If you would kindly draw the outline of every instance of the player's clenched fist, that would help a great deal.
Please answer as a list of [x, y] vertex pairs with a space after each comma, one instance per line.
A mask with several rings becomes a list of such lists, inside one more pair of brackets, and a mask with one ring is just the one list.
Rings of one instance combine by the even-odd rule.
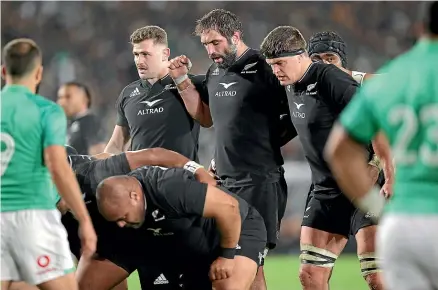
[[174, 80], [184, 76], [187, 75], [187, 74], [190, 69], [192, 65], [191, 62], [187, 56], [183, 55], [170, 59], [169, 64], [169, 74]]
[[212, 281], [226, 279], [231, 277], [234, 267], [234, 259], [229, 259], [222, 257], [218, 257], [212, 264], [210, 268], [209, 276]]

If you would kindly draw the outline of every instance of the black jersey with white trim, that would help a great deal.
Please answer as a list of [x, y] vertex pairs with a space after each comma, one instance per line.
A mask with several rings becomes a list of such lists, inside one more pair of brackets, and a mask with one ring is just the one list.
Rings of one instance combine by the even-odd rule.
[[[183, 155], [192, 160], [198, 160], [197, 154], [200, 125], [195, 121], [189, 115], [174, 83], [170, 76], [167, 75], [152, 85], [147, 81], [138, 80], [130, 84], [123, 89], [116, 103], [117, 115], [117, 125], [129, 128], [129, 134], [131, 138], [131, 145], [130, 150], [137, 150], [149, 148], [159, 147], [175, 151]], [[190, 78], [195, 85], [202, 85], [196, 76], [190, 75]]]
[[[203, 218], [204, 207], [208, 185], [197, 181], [192, 173], [181, 168], [166, 168], [155, 166], [146, 166], [133, 171], [128, 175], [134, 177], [139, 181], [142, 186], [146, 202], [145, 220], [142, 229], [152, 238], [163, 238], [178, 235], [181, 237], [181, 243], [186, 243], [189, 247], [203, 245], [208, 246], [205, 250], [213, 246], [218, 243], [220, 237], [215, 223], [213, 219]], [[249, 209], [247, 202], [233, 194], [229, 193], [239, 200], [239, 206], [242, 223], [248, 215]]]
[[113, 176], [128, 174], [131, 170], [127, 159], [125, 153], [120, 153], [122, 154], [115, 155], [105, 159], [96, 159], [91, 156], [85, 155], [70, 155], [69, 157], [73, 171], [74, 171], [80, 187], [86, 201], [90, 201], [94, 200], [96, 191], [98, 184], [106, 178]]
[[293, 85], [286, 87], [291, 115], [293, 123], [297, 131], [307, 160], [310, 166], [312, 173], [312, 182], [314, 186], [313, 192], [317, 195], [323, 196], [326, 198], [340, 195], [340, 190], [323, 156], [324, 148], [332, 128], [340, 113], [344, 109], [355, 93], [359, 85], [352, 77], [333, 65], [316, 62], [311, 64], [302, 78]]
[[221, 179], [233, 179], [242, 182], [252, 182], [256, 178], [261, 181], [272, 178], [279, 179], [278, 169], [283, 163], [280, 148], [282, 144], [280, 138], [282, 127], [280, 119], [289, 114], [286, 95], [284, 90], [261, 54], [255, 50], [248, 48], [232, 66], [227, 69], [220, 68], [217, 64], [213, 63], [207, 72], [204, 89], [200, 94], [203, 102], [209, 105], [215, 131], [217, 136], [216, 141], [215, 158], [217, 173]]

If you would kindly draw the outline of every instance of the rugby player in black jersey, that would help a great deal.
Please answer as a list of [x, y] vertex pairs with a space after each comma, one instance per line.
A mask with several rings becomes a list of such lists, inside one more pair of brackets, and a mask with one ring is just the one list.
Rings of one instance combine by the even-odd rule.
[[[338, 116], [351, 99], [359, 85], [353, 78], [335, 66], [321, 62], [312, 62], [306, 50], [306, 42], [299, 30], [289, 26], [282, 26], [276, 28], [267, 35], [261, 46], [261, 51], [266, 57], [269, 64], [288, 94], [292, 120], [296, 129], [312, 172], [312, 181], [313, 189], [308, 199], [304, 213], [301, 234], [301, 257], [300, 279], [304, 289], [309, 290], [328, 289], [328, 283], [335, 261], [343, 249], [350, 235], [355, 235], [358, 247], [358, 252], [362, 273], [371, 289], [383, 289], [377, 269], [374, 241], [376, 229], [375, 223], [369, 214], [361, 212], [343, 195], [323, 157], [323, 151], [329, 134]], [[386, 162], [391, 163], [390, 154], [378, 156]], [[364, 156], [364, 162], [369, 162], [373, 155], [370, 149], [368, 156]], [[370, 189], [375, 180], [370, 179]], [[389, 154], [389, 150], [384, 151]]]
[[[187, 158], [175, 152], [161, 148], [155, 148], [136, 151], [131, 151], [112, 156], [106, 153], [93, 156], [81, 155], [76, 155], [74, 149], [67, 147], [70, 163], [74, 170], [84, 196], [89, 211], [96, 228], [99, 239], [96, 259], [91, 261], [79, 261], [77, 273], [80, 289], [91, 289], [95, 290], [104, 289], [110, 289], [122, 281], [137, 268], [142, 287], [146, 289], [154, 289], [159, 286], [159, 289], [173, 289], [180, 283], [179, 278], [182, 269], [177, 268], [170, 261], [175, 258], [171, 253], [171, 240], [167, 242], [168, 248], [158, 244], [153, 253], [138, 250], [134, 245], [141, 238], [139, 234], [130, 232], [129, 229], [121, 229], [103, 220], [97, 210], [94, 200], [94, 194], [99, 182], [110, 176], [126, 174], [132, 170], [145, 165], [152, 165], [172, 167], [183, 167], [188, 164], [196, 169], [195, 176], [198, 181], [215, 185], [214, 179], [201, 167]], [[71, 251], [79, 258], [80, 254], [80, 247], [76, 230], [68, 228]], [[152, 283], [161, 275], [165, 275], [167, 283], [163, 285]], [[62, 200], [57, 204], [61, 212], [67, 211]], [[161, 265], [166, 262], [168, 267], [150, 267], [150, 265]], [[119, 285], [117, 289], [126, 289], [126, 285]], [[153, 277], [152, 281], [143, 277]]]
[[[216, 173], [221, 180], [221, 184], [256, 208], [264, 219], [268, 235], [267, 249], [275, 247], [281, 220], [284, 214], [287, 197], [287, 187], [282, 166], [283, 162], [280, 148], [294, 137], [296, 133], [290, 119], [286, 93], [259, 52], [250, 48], [244, 43], [242, 25], [235, 14], [221, 9], [215, 9], [197, 21], [196, 32], [207, 51], [208, 55], [213, 62], [206, 74], [203, 87], [195, 87], [187, 75], [189, 60], [185, 55], [172, 59], [170, 63], [170, 74], [177, 86], [188, 112], [204, 127], [214, 126], [216, 137], [215, 156]], [[262, 267], [258, 272], [254, 285], [255, 289], [266, 289]]]
[[177, 249], [174, 262], [185, 266], [183, 273], [184, 279], [183, 284], [186, 289], [209, 289], [226, 290], [230, 289], [249, 290], [256, 275], [258, 267], [261, 262], [266, 244], [266, 231], [263, 220], [259, 213], [242, 199], [217, 187], [196, 181], [190, 170], [171, 168], [153, 167], [144, 167], [123, 176], [110, 177], [99, 184], [96, 195], [98, 210], [106, 219], [123, 228], [127, 227], [134, 228], [146, 235], [141, 246], [146, 247], [157, 242], [162, 244], [169, 238], [177, 238], [179, 243], [174, 245]]
[[[117, 114], [117, 121], [112, 136], [107, 145], [104, 152], [117, 153], [125, 151], [126, 144], [130, 141], [130, 150], [136, 150], [159, 147], [175, 151], [193, 160], [197, 161], [198, 139], [200, 126], [188, 113], [178, 93], [176, 86], [169, 74], [168, 61], [170, 50], [168, 46], [167, 33], [161, 28], [157, 26], [145, 26], [134, 31], [130, 38], [134, 60], [140, 79], [128, 85], [122, 90], [116, 104]], [[199, 78], [191, 75], [190, 78], [196, 86], [201, 83], [203, 78]]]
[[[128, 143], [130, 144], [129, 150], [137, 150], [158, 147], [169, 149], [179, 153], [194, 161], [198, 161], [198, 141], [200, 126], [188, 113], [172, 79], [168, 74], [168, 61], [170, 53], [166, 31], [158, 26], [145, 26], [134, 31], [130, 37], [134, 62], [138, 71], [139, 79], [126, 86], [120, 94], [116, 102], [117, 120], [113, 133], [104, 152], [117, 153], [125, 151]], [[190, 75], [190, 78], [196, 86], [204, 79]], [[157, 269], [161, 266], [165, 272], [166, 263], [156, 263], [149, 268]], [[151, 284], [155, 283], [156, 278], [152, 275], [148, 277], [140, 277], [142, 281], [149, 279]], [[144, 271], [145, 275], [154, 271]]]
[[[361, 86], [364, 81], [375, 76], [375, 74], [366, 73], [357, 71], [349, 70], [347, 67], [348, 61], [347, 46], [345, 42], [338, 33], [331, 31], [324, 31], [313, 34], [308, 43], [308, 54], [313, 61], [322, 61], [325, 63], [335, 65], [342, 70], [353, 77]], [[394, 171], [392, 163], [388, 164], [384, 162], [380, 163], [375, 157], [370, 164], [372, 166], [370, 169], [372, 175], [379, 174], [379, 183], [382, 192], [388, 199], [392, 194], [392, 187], [394, 179], [393, 175]], [[385, 155], [382, 151], [389, 147], [388, 141], [384, 134], [378, 134], [373, 141], [373, 148], [378, 156]], [[378, 171], [379, 167], [375, 167], [377, 161], [384, 171]]]

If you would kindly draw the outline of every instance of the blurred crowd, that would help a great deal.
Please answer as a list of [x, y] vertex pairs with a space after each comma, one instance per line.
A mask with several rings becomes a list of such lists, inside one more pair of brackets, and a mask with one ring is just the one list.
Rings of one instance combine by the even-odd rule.
[[[115, 123], [115, 102], [123, 87], [138, 78], [133, 61], [129, 36], [137, 28], [147, 25], [159, 25], [167, 31], [172, 56], [185, 54], [191, 58], [193, 65], [192, 72], [203, 74], [211, 63], [197, 37], [193, 35], [195, 21], [214, 8], [229, 9], [240, 17], [244, 28], [244, 39], [249, 46], [257, 48], [268, 32], [278, 25], [291, 25], [297, 27], [308, 40], [314, 32], [329, 30], [337, 31], [347, 43], [348, 67], [360, 71], [373, 72], [386, 61], [407, 50], [414, 42], [412, 24], [416, 19], [419, 3], [399, 1], [353, 2], [275, 2], [271, 1], [257, 2], [238, 1], [230, 2], [203, 1], [199, 2], [169, 1], [132, 2], [128, 1], [80, 2], [49, 1], [45, 2], [28, 2], [15, 1], [1, 3], [1, 40], [3, 44], [16, 37], [29, 37], [35, 40], [43, 50], [44, 64], [44, 78], [39, 93], [55, 101], [58, 86], [64, 82], [75, 80], [85, 83], [92, 90], [93, 109], [104, 123], [108, 138]], [[291, 199], [282, 233], [290, 238], [287, 243], [295, 243], [309, 184], [310, 172], [305, 164], [298, 140], [294, 140], [284, 147]], [[202, 163], [208, 164], [214, 149], [213, 128], [200, 132], [200, 158]]]

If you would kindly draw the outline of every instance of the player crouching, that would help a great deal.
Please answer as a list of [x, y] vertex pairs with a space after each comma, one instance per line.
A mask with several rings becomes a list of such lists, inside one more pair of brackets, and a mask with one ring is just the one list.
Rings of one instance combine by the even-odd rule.
[[[250, 288], [262, 259], [267, 238], [264, 222], [259, 213], [242, 199], [222, 189], [196, 181], [192, 173], [182, 169], [164, 169], [160, 167], [145, 167], [123, 176], [110, 177], [99, 184], [96, 199], [99, 210], [106, 220], [115, 222], [121, 227], [132, 227], [141, 232], [138, 236], [148, 235], [141, 247], [158, 239], [166, 240], [166, 233], [173, 233], [169, 237], [178, 237], [179, 245], [178, 253], [175, 257], [175, 264], [184, 261], [185, 265], [183, 276], [185, 289], [237, 289], [246, 290]], [[158, 229], [161, 235], [155, 234]], [[192, 172], [196, 171], [195, 165]]]

